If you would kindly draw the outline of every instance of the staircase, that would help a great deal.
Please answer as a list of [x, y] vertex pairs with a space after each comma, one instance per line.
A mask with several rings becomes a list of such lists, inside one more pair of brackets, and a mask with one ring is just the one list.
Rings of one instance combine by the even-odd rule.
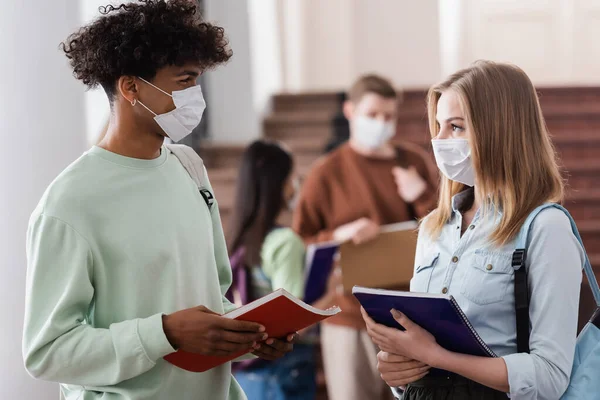
[[[539, 88], [540, 98], [546, 122], [560, 157], [565, 177], [568, 183], [568, 191], [566, 205], [577, 222], [597, 277], [600, 279], [600, 87], [583, 88], [572, 87], [568, 88]], [[273, 97], [273, 113], [264, 120], [264, 136], [284, 142], [293, 152], [300, 174], [306, 174], [322, 152], [331, 135], [331, 118], [340, 108], [336, 93], [311, 93], [294, 95], [284, 94]], [[220, 205], [221, 213], [226, 227], [233, 202], [235, 181], [240, 158], [244, 148], [240, 146], [215, 146], [202, 147], [201, 152], [209, 171], [210, 178]], [[414, 90], [402, 93], [399, 114], [397, 139], [413, 142], [431, 151], [425, 103], [425, 91]], [[580, 329], [594, 311], [594, 302], [586, 280], [582, 289], [580, 309]]]

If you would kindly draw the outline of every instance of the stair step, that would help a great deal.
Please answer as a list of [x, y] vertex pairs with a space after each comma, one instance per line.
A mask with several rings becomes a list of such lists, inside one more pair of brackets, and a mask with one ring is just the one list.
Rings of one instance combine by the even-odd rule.
[[329, 138], [327, 137], [322, 138], [300, 137], [297, 136], [295, 137], [290, 136], [288, 137], [281, 138], [281, 142], [285, 144], [294, 154], [300, 153], [305, 154], [311, 154], [317, 156], [317, 157], [322, 155], [324, 149], [328, 142]]
[[273, 96], [273, 108], [274, 112], [282, 112], [300, 110], [304, 110], [308, 111], [313, 110], [324, 110], [334, 112], [339, 108], [340, 98], [339, 94], [334, 92], [316, 92], [312, 93], [302, 93], [294, 94], [286, 93]]
[[600, 220], [600, 190], [596, 189], [591, 190], [577, 191], [571, 190], [568, 194], [565, 205], [575, 220], [579, 221], [588, 220]]
[[[590, 253], [600, 250], [600, 220], [580, 220], [576, 222], [586, 249], [589, 249]], [[596, 268], [600, 267], [596, 263]]]
[[[576, 113], [582, 110], [599, 113], [598, 108], [600, 104], [600, 87], [555, 87], [553, 88], [537, 88], [542, 108], [548, 113], [571, 111]], [[304, 110], [324, 110], [336, 112], [340, 103], [340, 92], [315, 92], [311, 93], [299, 93], [295, 94], [287, 93], [273, 96], [273, 112]], [[397, 92], [401, 107], [425, 106], [427, 89], [411, 89]]]
[[584, 159], [580, 160], [564, 160], [564, 175], [567, 179], [568, 185], [570, 189], [579, 191], [590, 190], [600, 187], [600, 162], [597, 160], [589, 160]]

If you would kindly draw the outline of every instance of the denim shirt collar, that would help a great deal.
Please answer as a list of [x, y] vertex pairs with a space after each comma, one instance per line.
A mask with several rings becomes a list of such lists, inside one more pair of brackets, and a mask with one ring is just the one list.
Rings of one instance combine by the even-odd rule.
[[453, 213], [459, 212], [460, 213], [466, 203], [473, 201], [474, 195], [474, 188], [470, 187], [457, 194], [452, 197], [452, 207]]
[[[474, 187], [470, 187], [465, 189], [461, 192], [457, 194], [452, 197], [452, 205], [453, 217], [456, 213], [460, 214], [463, 209], [465, 204], [472, 202], [475, 194]], [[490, 201], [490, 204], [492, 213], [502, 217], [503, 213], [502, 208], [497, 206]], [[477, 210], [477, 214], [479, 214], [481, 210]]]

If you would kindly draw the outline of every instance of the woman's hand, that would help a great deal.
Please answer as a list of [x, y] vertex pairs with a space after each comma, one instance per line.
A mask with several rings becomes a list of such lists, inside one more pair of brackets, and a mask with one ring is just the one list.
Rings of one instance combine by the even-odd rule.
[[361, 307], [361, 312], [366, 323], [368, 333], [372, 340], [382, 351], [404, 356], [410, 359], [420, 361], [425, 364], [429, 365], [433, 365], [433, 361], [442, 348], [437, 343], [434, 337], [428, 332], [410, 320], [404, 315], [395, 310], [391, 310], [392, 316], [405, 330], [390, 328], [377, 323]]
[[428, 374], [431, 367], [418, 361], [399, 355], [382, 351], [378, 353], [378, 369], [383, 380], [391, 387], [401, 387], [414, 382], [422, 378]]

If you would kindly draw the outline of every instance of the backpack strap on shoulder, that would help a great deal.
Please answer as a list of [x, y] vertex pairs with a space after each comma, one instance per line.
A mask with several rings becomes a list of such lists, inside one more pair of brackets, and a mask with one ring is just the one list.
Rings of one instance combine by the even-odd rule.
[[175, 144], [167, 144], [166, 148], [177, 157], [182, 165], [196, 184], [201, 195], [209, 208], [211, 210], [215, 200], [214, 196], [207, 187], [208, 179], [206, 175], [206, 170], [202, 159], [190, 146]]
[[516, 248], [513, 254], [512, 265], [515, 270], [514, 288], [515, 296], [515, 306], [517, 337], [517, 352], [522, 352], [529, 353], [530, 322], [529, 317], [529, 293], [526, 264], [527, 252], [527, 242], [532, 223], [540, 212], [548, 208], [556, 208], [564, 212], [570, 221], [573, 234], [574, 234], [584, 250], [585, 258], [584, 269], [597, 304], [600, 308], [600, 289], [590, 263], [581, 238], [574, 220], [566, 209], [560, 205], [555, 203], [547, 203], [538, 207], [532, 211], [522, 226], [516, 239]]

